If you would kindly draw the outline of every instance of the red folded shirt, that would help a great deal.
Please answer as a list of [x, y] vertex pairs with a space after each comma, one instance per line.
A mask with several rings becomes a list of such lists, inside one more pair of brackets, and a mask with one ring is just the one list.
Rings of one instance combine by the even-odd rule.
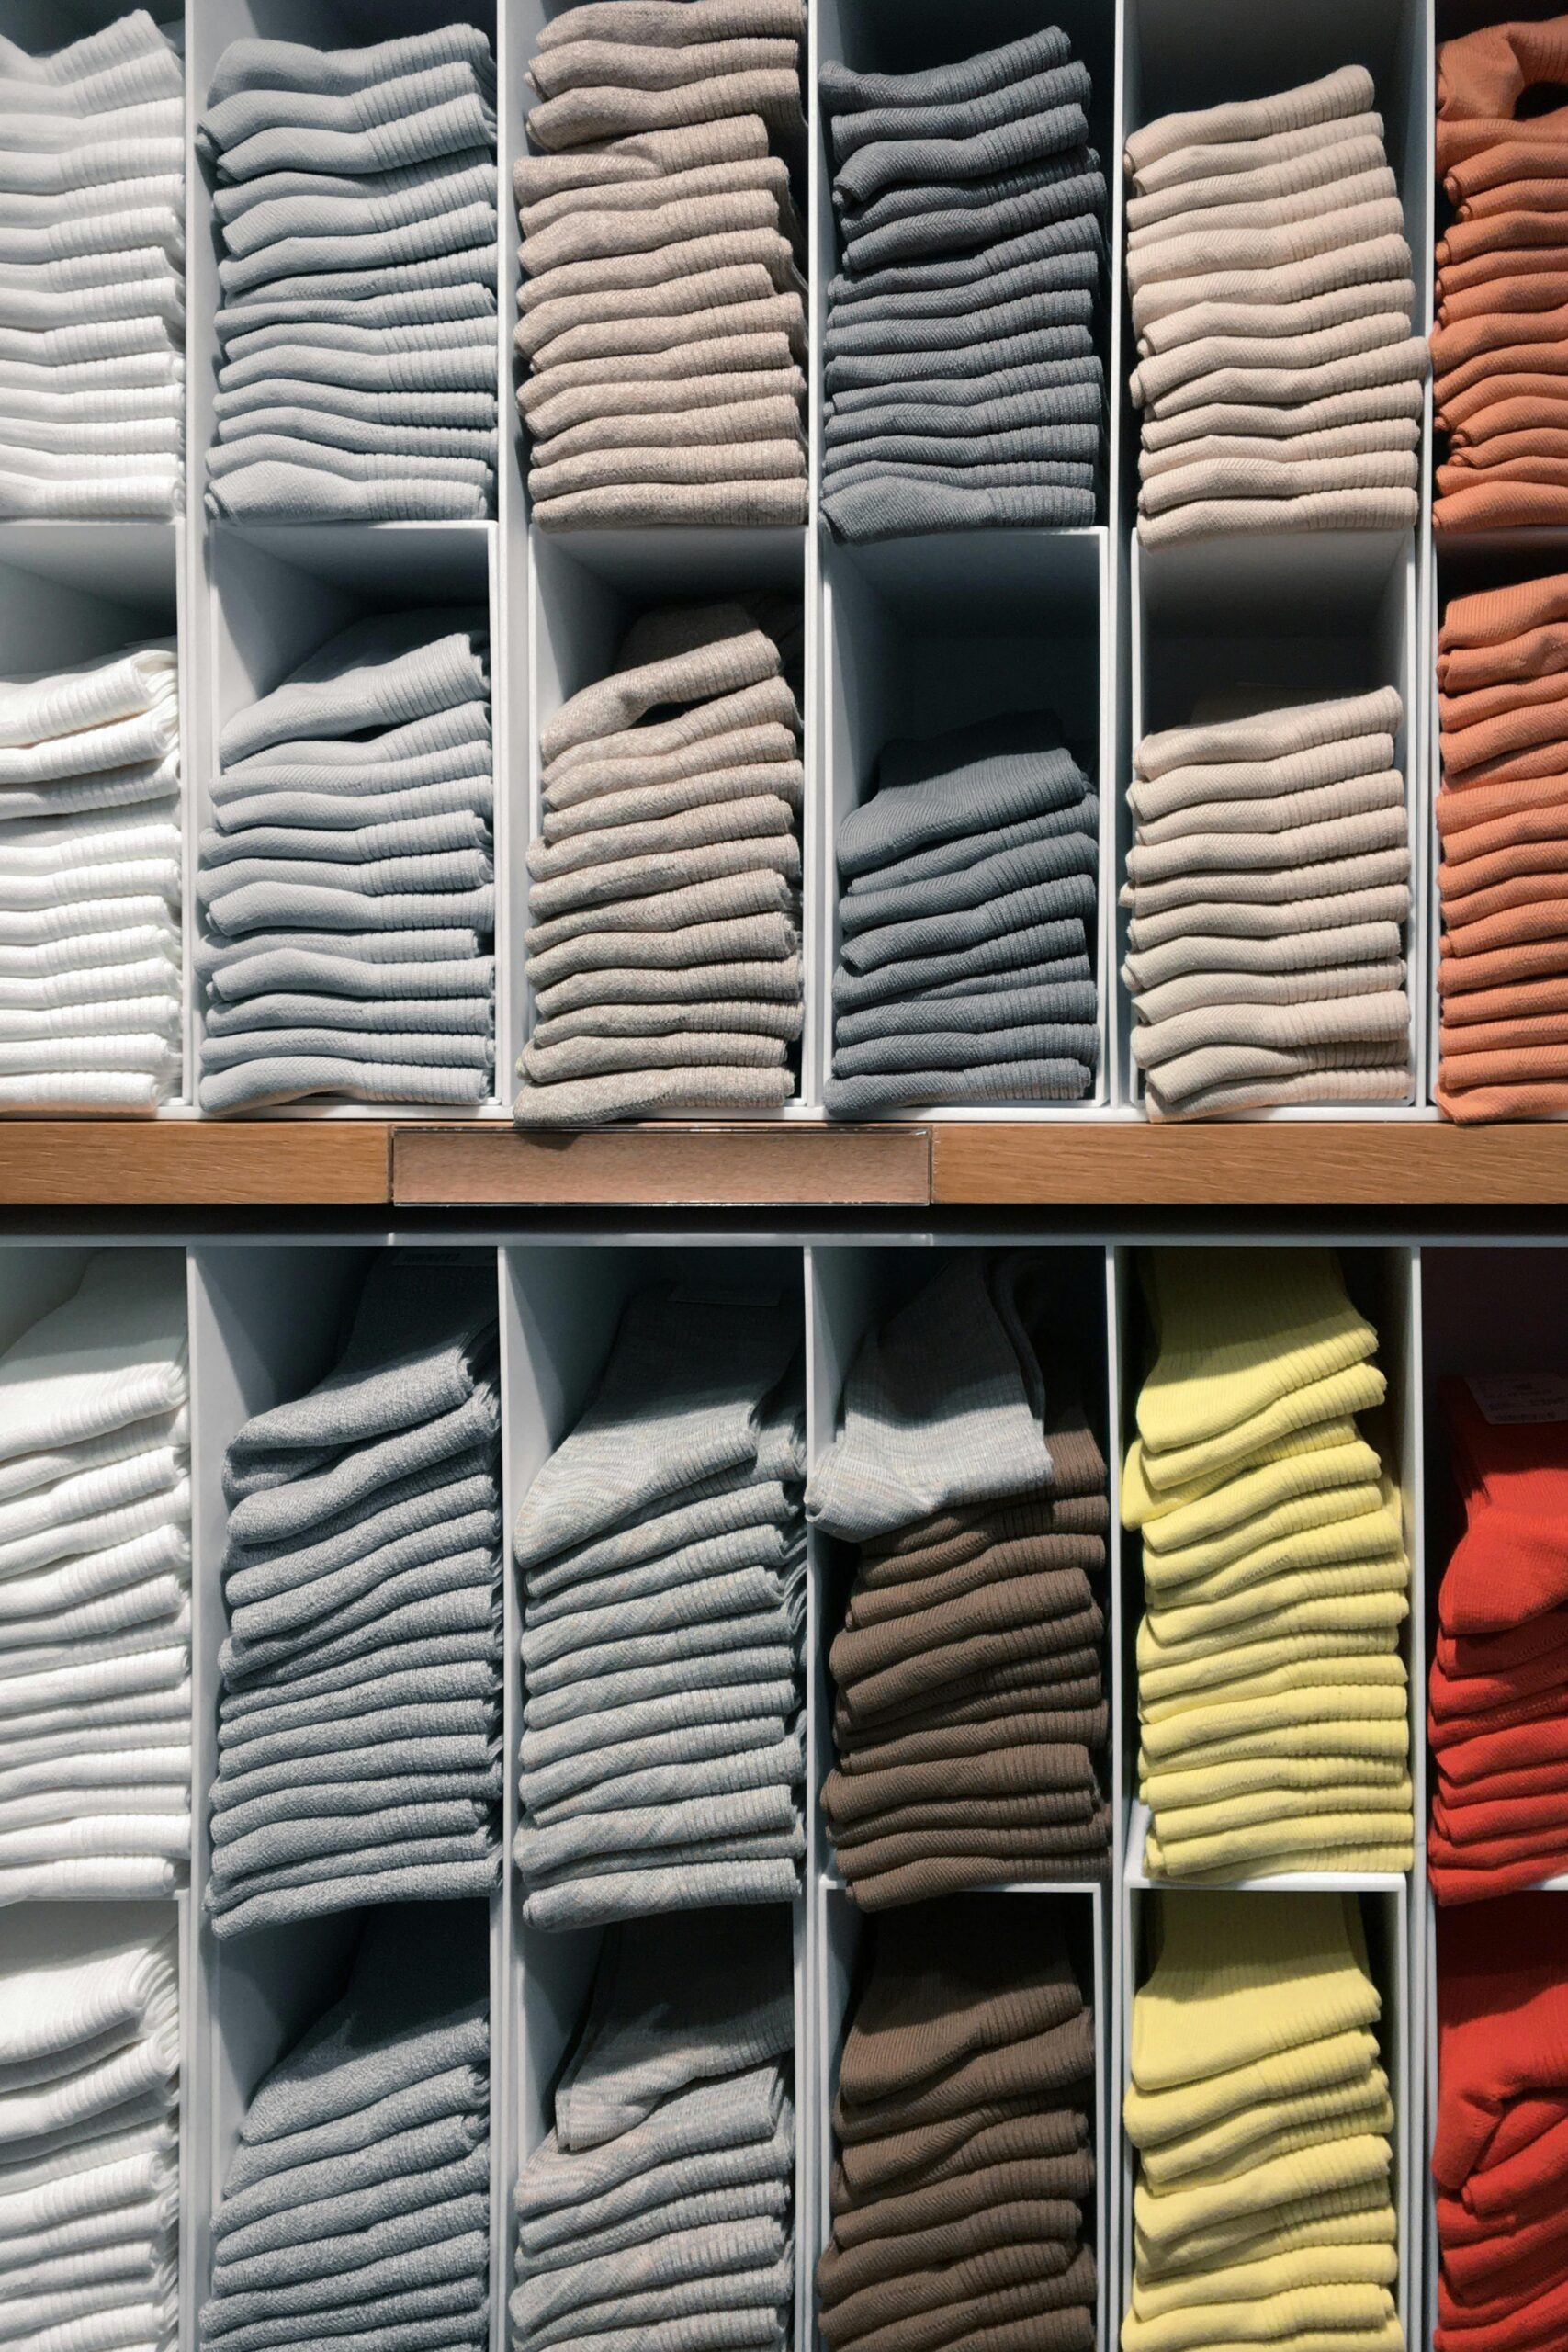
[[1467, 1521], [1444, 1577], [1438, 1609], [1444, 1628], [1458, 1635], [1517, 1626], [1568, 1601], [1568, 1421], [1492, 1421], [1482, 1411], [1468, 1383], [1448, 1378], [1439, 1384], [1439, 1395], [1449, 1427], [1453, 1467]]

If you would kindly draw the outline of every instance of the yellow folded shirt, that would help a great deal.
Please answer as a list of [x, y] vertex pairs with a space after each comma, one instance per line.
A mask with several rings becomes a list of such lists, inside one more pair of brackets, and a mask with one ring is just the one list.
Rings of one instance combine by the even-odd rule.
[[[1224, 2303], [1258, 2303], [1299, 2289], [1338, 2284], [1394, 2286], [1398, 2277], [1398, 2254], [1393, 2244], [1371, 2243], [1310, 2249], [1237, 2265], [1209, 2274], [1201, 2284], [1206, 2301], [1200, 2308], [1210, 2313]], [[1194, 2284], [1187, 2279], [1166, 2282], [1134, 2282], [1132, 2311], [1140, 2321], [1148, 2322], [1191, 2308]]]
[[1323, 1818], [1325, 1804], [1331, 1806], [1336, 1816], [1387, 1812], [1413, 1818], [1413, 1788], [1407, 1775], [1393, 1784], [1361, 1781], [1359, 1775], [1347, 1781], [1336, 1777], [1331, 1785], [1292, 1791], [1263, 1790], [1250, 1794], [1152, 1806], [1154, 1834], [1165, 1851], [1194, 1838], [1226, 1832], [1265, 1829], [1272, 1824]]
[[[1366, 1810], [1340, 1810], [1335, 1804], [1332, 1789], [1325, 1789], [1323, 1809], [1247, 1826], [1168, 1832], [1163, 1822], [1149, 1828], [1144, 1866], [1151, 1874], [1172, 1878], [1192, 1875], [1243, 1877], [1275, 1875], [1284, 1871], [1357, 1870], [1409, 1870], [1413, 1852], [1414, 1823], [1409, 1804]], [[1398, 1855], [1404, 1858], [1346, 1863], [1337, 1857], [1360, 1852]]]
[[[1322, 1791], [1324, 1770], [1319, 1758], [1297, 1755], [1252, 1757], [1243, 1762], [1216, 1767], [1202, 1763], [1188, 1769], [1179, 1763], [1145, 1776], [1140, 1793], [1155, 1811], [1165, 1805], [1179, 1807], [1243, 1797], [1260, 1792], [1270, 1794]], [[1395, 1789], [1407, 1776], [1407, 1758], [1402, 1755], [1390, 1758], [1360, 1758], [1355, 1762], [1355, 1784]]]
[[1224, 1490], [1247, 1475], [1302, 1455], [1354, 1442], [1360, 1434], [1352, 1416], [1336, 1415], [1283, 1436], [1235, 1461], [1182, 1482], [1157, 1482], [1151, 1475], [1158, 1464], [1138, 1437], [1133, 1440], [1124, 1460], [1121, 1493], [1122, 1521], [1128, 1527], [1139, 1527]]
[[[1378, 2042], [1367, 2024], [1330, 2031], [1284, 2051], [1269, 2052], [1235, 2065], [1217, 2067], [1201, 2078], [1145, 2089], [1134, 2077], [1123, 2095], [1123, 2124], [1135, 2147], [1168, 2145], [1269, 2104], [1363, 2085], [1379, 2061]], [[1342, 1901], [1340, 1896], [1250, 1895], [1212, 1898], [1218, 1902]], [[1135, 1996], [1134, 2014], [1134, 2069], [1139, 2020], [1138, 2005], [1149, 1986]], [[1375, 2015], [1377, 1995], [1369, 1985]]]
[[[1249, 2242], [1213, 2250], [1200, 2243], [1194, 2263], [1179, 2267], [1160, 2261], [1142, 2274], [1141, 2283], [1182, 2288], [1190, 2301], [1213, 2292], [1213, 2282], [1234, 2268], [1249, 2267], [1311, 2248], [1397, 2245], [1397, 2222], [1392, 2205], [1385, 2200], [1381, 2206], [1356, 2203], [1342, 2211], [1308, 2219], [1283, 2215], [1271, 2229]], [[1139, 2277], [1134, 2255], [1134, 2278]]]
[[[1387, 2200], [1386, 2174], [1336, 2188], [1326, 2189], [1252, 2211], [1212, 2227], [1149, 2234], [1140, 2223], [1134, 2230], [1135, 2257], [1147, 2276], [1192, 2275], [1224, 2267], [1233, 2258], [1249, 2259], [1276, 2248], [1276, 2241], [1295, 2230], [1327, 2221], [1353, 2225]], [[1147, 2194], [1142, 2188], [1135, 2194], [1135, 2201]], [[1383, 2142], [1384, 2154], [1392, 2163], [1391, 2152]]]
[[1265, 1730], [1251, 1725], [1229, 1737], [1206, 1742], [1197, 1755], [1184, 1758], [1185, 1742], [1173, 1747], [1164, 1744], [1158, 1755], [1141, 1746], [1138, 1758], [1139, 1794], [1151, 1775], [1184, 1759], [1196, 1770], [1200, 1755], [1204, 1768], [1255, 1762], [1280, 1757], [1298, 1757], [1310, 1750], [1321, 1767], [1326, 1759], [1354, 1758], [1360, 1761], [1393, 1759], [1407, 1770], [1410, 1752], [1410, 1727], [1405, 1713], [1385, 1717], [1318, 1715], [1312, 1721], [1309, 1738], [1302, 1723], [1293, 1722]]
[[1145, 1551], [1164, 1556], [1213, 1541], [1288, 1504], [1359, 1485], [1375, 1485], [1383, 1467], [1374, 1449], [1354, 1432], [1347, 1441], [1295, 1453], [1231, 1476], [1192, 1500], [1179, 1503], [1147, 1521], [1142, 1529]]
[[1310, 1752], [1314, 1741], [1309, 1727], [1320, 1723], [1406, 1721], [1408, 1702], [1404, 1673], [1382, 1682], [1370, 1678], [1371, 1668], [1391, 1662], [1403, 1668], [1403, 1661], [1358, 1661], [1370, 1679], [1335, 1681], [1328, 1673], [1334, 1660], [1304, 1669], [1310, 1679], [1261, 1695], [1238, 1696], [1206, 1704], [1163, 1708], [1141, 1726], [1142, 1750], [1159, 1763], [1197, 1746], [1238, 1740], [1290, 1726], [1299, 1726], [1303, 1735], [1297, 1743], [1303, 1752]]
[[1139, 1396], [1136, 1416], [1139, 1431], [1152, 1449], [1166, 1452], [1222, 1436], [1294, 1392], [1370, 1358], [1376, 1352], [1376, 1332], [1347, 1297], [1337, 1260], [1328, 1249], [1175, 1249], [1145, 1250], [1139, 1261], [1157, 1341], [1157, 1358]]
[[1143, 1566], [1146, 1590], [1180, 1596], [1180, 1589], [1199, 1578], [1264, 1552], [1275, 1544], [1294, 1541], [1311, 1543], [1323, 1531], [1348, 1521], [1368, 1517], [1382, 1507], [1380, 1488], [1369, 1478], [1284, 1500], [1212, 1536], [1171, 1549], [1150, 1549], [1148, 1530], [1144, 1531]]
[[1382, 2006], [1369, 1973], [1359, 1906], [1337, 1893], [1168, 1899], [1159, 1904], [1155, 1923], [1158, 1956], [1133, 2004], [1131, 2058], [1132, 2079], [1145, 2093], [1200, 2081], [1376, 2023]]
[[[1151, 1715], [1166, 1705], [1201, 1702], [1204, 1696], [1228, 1690], [1260, 1695], [1264, 1681], [1280, 1670], [1319, 1664], [1341, 1669], [1397, 1657], [1398, 1631], [1393, 1626], [1375, 1632], [1314, 1633], [1257, 1641], [1167, 1664], [1140, 1665], [1138, 1678], [1140, 1713]], [[1327, 1679], [1341, 1679], [1339, 1671]]]
[[1376, 1363], [1367, 1361], [1291, 1391], [1221, 1434], [1190, 1445], [1145, 1453], [1141, 1476], [1157, 1495], [1235, 1468], [1292, 1436], [1377, 1408], [1386, 1395], [1387, 1380]]
[[1145, 1586], [1159, 1583], [1162, 1606], [1187, 1608], [1215, 1603], [1263, 1588], [1282, 1576], [1343, 1566], [1382, 1558], [1393, 1558], [1407, 1576], [1402, 1521], [1387, 1481], [1381, 1482], [1375, 1506], [1346, 1519], [1299, 1529], [1268, 1539], [1252, 1550], [1179, 1582], [1163, 1574], [1151, 1578], [1147, 1555], [1145, 1561]]
[[1221, 2177], [1268, 2154], [1277, 2154], [1328, 2138], [1390, 2130], [1394, 2118], [1383, 2068], [1374, 2064], [1360, 2079], [1235, 2112], [1204, 2130], [1142, 2151], [1143, 2176], [1158, 2190], [1195, 2176]]
[[[1258, 1642], [1337, 1634], [1396, 1633], [1409, 1613], [1406, 1573], [1402, 1563], [1372, 1563], [1383, 1579], [1381, 1587], [1299, 1597], [1270, 1609], [1254, 1610], [1250, 1600], [1211, 1605], [1209, 1609], [1172, 1610], [1162, 1604], [1141, 1621], [1135, 1645], [1139, 1672], [1217, 1655]], [[1226, 1616], [1240, 1608], [1246, 1614]]]
[[1306, 2335], [1322, 2331], [1378, 2333], [1397, 2316], [1393, 2299], [1382, 2283], [1310, 2285], [1259, 2301], [1199, 2304], [1148, 2321], [1129, 2313], [1122, 2329], [1122, 2352], [1208, 2352], [1217, 2345], [1240, 2346]]
[[1300, 1851], [1265, 1846], [1256, 1850], [1226, 1851], [1222, 1859], [1211, 1859], [1200, 1866], [1189, 1849], [1179, 1849], [1186, 1859], [1167, 1861], [1153, 1839], [1145, 1840], [1145, 1869], [1151, 1877], [1185, 1890], [1227, 1889], [1243, 1881], [1258, 1881], [1304, 1873], [1324, 1877], [1358, 1876], [1405, 1876], [1414, 1866], [1414, 1827], [1389, 1843], [1348, 1842], [1321, 1849], [1310, 1846]]

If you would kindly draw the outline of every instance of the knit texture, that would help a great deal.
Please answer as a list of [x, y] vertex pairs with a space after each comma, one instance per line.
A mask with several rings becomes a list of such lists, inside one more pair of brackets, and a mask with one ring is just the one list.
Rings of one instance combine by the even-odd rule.
[[[976, 527], [1076, 526], [1095, 521], [1102, 487], [1106, 380], [1089, 333], [1103, 324], [1105, 185], [1099, 156], [1088, 143], [1090, 77], [1054, 27], [944, 67], [902, 74], [861, 74], [831, 62], [820, 70], [843, 266], [828, 288], [823, 510], [835, 535], [852, 543]], [[1055, 356], [1077, 363], [1071, 379], [1022, 375], [999, 409], [987, 400], [992, 378]], [[861, 1075], [843, 1105], [860, 1114], [898, 1098], [897, 1086]], [[876, 389], [886, 404], [879, 413], [844, 396], [857, 385]]]
[[[1138, 535], [1148, 548], [1186, 544], [1239, 530], [1409, 529], [1417, 518], [1420, 392], [1427, 355], [1412, 334], [1412, 262], [1371, 76], [1357, 65], [1276, 96], [1168, 116], [1131, 133], [1124, 160], [1132, 187], [1126, 274], [1140, 356], [1130, 387], [1142, 419]], [[1207, 1107], [1241, 1107], [1266, 1069], [1255, 1054], [1208, 1076]], [[1290, 1059], [1315, 1041], [1291, 1039], [1272, 1069], [1284, 1080], [1297, 1073]]]
[[[217, 437], [209, 460], [208, 506], [231, 520], [455, 520], [484, 517], [493, 510], [498, 401], [495, 366], [497, 234], [495, 74], [488, 41], [473, 28], [458, 26], [355, 50], [320, 51], [288, 41], [237, 40], [220, 57], [197, 140], [216, 170], [220, 239]], [[418, 323], [423, 365], [411, 365], [393, 331]], [[256, 336], [287, 331], [258, 360]]]
[[316, 1096], [472, 1108], [493, 1089], [493, 799], [488, 630], [482, 614], [426, 608], [369, 616], [340, 631], [259, 701], [232, 716], [221, 732], [211, 826], [200, 835], [197, 893], [206, 933], [196, 959], [209, 995], [198, 1097], [204, 1111], [231, 1112]]
[[[1410, 846], [1404, 781], [1394, 763], [1404, 708], [1393, 690], [1281, 708], [1242, 687], [1182, 727], [1147, 737], [1138, 748], [1129, 796], [1135, 829], [1121, 896], [1134, 948], [1122, 968], [1137, 1017], [1131, 1047], [1152, 1119], [1223, 1115], [1307, 1100], [1407, 1099], [1413, 1086], [1404, 941], [1389, 927], [1385, 951], [1374, 953], [1354, 896], [1370, 881], [1391, 886], [1400, 922], [1409, 915]], [[1241, 969], [1229, 934], [1240, 910], [1262, 905], [1295, 909], [1301, 937], [1277, 924]], [[1156, 931], [1169, 937], [1157, 961], [1137, 952]]]
[[[1386, 1381], [1374, 1361], [1378, 1335], [1349, 1301], [1332, 1253], [1255, 1250], [1213, 1253], [1169, 1249], [1148, 1252], [1141, 1266], [1156, 1352], [1138, 1398], [1121, 1496], [1123, 1522], [1141, 1531], [1147, 1611], [1138, 1635], [1139, 1792], [1150, 1812], [1145, 1865], [1162, 1878], [1213, 1883], [1308, 1869], [1407, 1870], [1413, 1858], [1407, 1675], [1400, 1647], [1409, 1582], [1398, 1501], [1376, 1449], [1360, 1435], [1356, 1416], [1382, 1405]], [[1300, 1771], [1281, 1759], [1333, 1757], [1332, 1770]]]

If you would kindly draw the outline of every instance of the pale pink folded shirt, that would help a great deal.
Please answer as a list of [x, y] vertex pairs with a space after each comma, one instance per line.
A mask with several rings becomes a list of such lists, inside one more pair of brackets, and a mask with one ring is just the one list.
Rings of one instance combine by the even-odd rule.
[[1130, 385], [1142, 418], [1138, 533], [1155, 548], [1239, 531], [1412, 528], [1418, 515], [1420, 424], [1427, 353], [1411, 331], [1415, 295], [1410, 251], [1370, 74], [1349, 66], [1275, 96], [1167, 116], [1130, 136], [1127, 278], [1140, 358]]

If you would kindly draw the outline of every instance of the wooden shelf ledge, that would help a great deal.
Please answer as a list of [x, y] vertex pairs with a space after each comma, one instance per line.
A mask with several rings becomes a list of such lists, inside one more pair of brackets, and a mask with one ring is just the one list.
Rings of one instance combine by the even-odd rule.
[[389, 1196], [390, 1126], [372, 1121], [200, 1122], [196, 1120], [0, 1122], [0, 1206], [188, 1207], [384, 1206]]
[[931, 1131], [919, 1126], [835, 1126], [818, 1122], [738, 1125], [660, 1122], [622, 1128], [522, 1132], [498, 1127], [402, 1128], [393, 1136], [392, 1195], [397, 1205], [634, 1206], [676, 1208], [874, 1206], [925, 1209], [931, 1199]]

